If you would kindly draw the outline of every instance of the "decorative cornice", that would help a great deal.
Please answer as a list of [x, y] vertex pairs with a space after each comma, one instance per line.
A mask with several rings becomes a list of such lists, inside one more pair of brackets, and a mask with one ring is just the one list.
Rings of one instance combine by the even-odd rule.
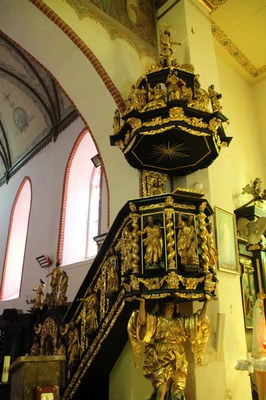
[[217, 9], [220, 6], [227, 2], [229, 0], [198, 0], [200, 3], [204, 5], [204, 6], [210, 13]]
[[[157, 53], [156, 38], [154, 41], [155, 33], [155, 28], [154, 30], [154, 34], [152, 35], [146, 40], [141, 36], [142, 32], [136, 24], [132, 30], [125, 25], [121, 23], [106, 12], [102, 10], [94, 4], [85, 0], [64, 0], [75, 12], [80, 20], [86, 17], [89, 17], [93, 19], [103, 26], [108, 34], [111, 40], [115, 40], [117, 38], [121, 38], [129, 43], [138, 53], [140, 57], [145, 56], [156, 57]], [[142, 13], [142, 17], [146, 19], [146, 25], [152, 24], [148, 17]], [[141, 29], [145, 30], [144, 27]]]
[[[214, 37], [225, 49], [240, 65], [252, 78], [257, 78], [262, 75], [266, 72], [266, 65], [259, 67], [255, 67], [251, 62], [237, 46], [233, 42], [226, 34], [207, 14], [203, 12], [201, 8], [196, 5], [192, 0], [188, 0], [200, 13], [210, 21], [211, 25], [212, 33]], [[198, 0], [199, 3], [203, 5], [207, 10], [210, 14], [211, 13], [228, 0]]]
[[245, 69], [251, 77], [256, 78], [266, 72], [266, 65], [256, 68], [251, 62], [243, 53], [233, 42], [222, 30], [214, 21], [210, 19], [212, 24], [211, 29], [212, 29], [212, 33], [215, 38], [228, 52], [241, 66], [241, 67]]

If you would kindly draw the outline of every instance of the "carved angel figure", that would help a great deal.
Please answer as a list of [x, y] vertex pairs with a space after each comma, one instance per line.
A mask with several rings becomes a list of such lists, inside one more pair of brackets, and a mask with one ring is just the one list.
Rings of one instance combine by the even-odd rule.
[[237, 222], [237, 230], [239, 234], [242, 238], [247, 240], [249, 243], [254, 245], [259, 243], [262, 238], [266, 235], [266, 217], [260, 217], [255, 221], [251, 221], [246, 218], [239, 218]]
[[146, 313], [145, 306], [145, 299], [139, 297], [140, 305], [139, 310], [133, 312], [128, 324], [128, 332], [135, 359], [136, 366], [139, 366], [143, 352], [145, 357], [144, 360], [143, 372], [145, 377], [151, 380], [154, 388], [152, 399], [160, 400], [169, 399], [175, 400], [180, 399], [184, 399], [184, 391], [186, 383], [187, 371], [188, 364], [183, 346], [183, 342], [190, 338], [197, 363], [201, 365], [203, 351], [209, 335], [209, 324], [206, 315], [206, 303], [199, 313], [186, 316], [176, 316], [175, 311], [175, 302], [170, 300], [164, 303], [163, 310], [160, 315], [154, 315]]

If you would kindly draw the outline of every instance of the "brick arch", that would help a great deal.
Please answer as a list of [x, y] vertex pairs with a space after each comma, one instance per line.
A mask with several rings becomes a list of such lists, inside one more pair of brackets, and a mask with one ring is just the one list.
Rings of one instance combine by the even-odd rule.
[[121, 113], [125, 110], [125, 103], [119, 91], [113, 82], [103, 66], [95, 55], [92, 51], [72, 29], [49, 7], [41, 0], [28, 0], [35, 6], [64, 32], [73, 43], [77, 46], [90, 62], [102, 80], [108, 91], [109, 91]]
[[0, 300], [3, 300], [3, 298], [5, 283], [7, 272], [7, 263], [8, 259], [11, 240], [12, 227], [13, 227], [15, 211], [22, 191], [27, 181], [29, 183], [30, 187], [30, 200], [28, 217], [26, 230], [27, 230], [26, 234], [26, 238], [23, 258], [22, 262], [21, 277], [20, 283], [22, 279], [23, 269], [23, 268], [25, 253], [27, 239], [29, 223], [31, 209], [32, 201], [32, 184], [30, 179], [27, 175], [23, 180], [16, 194], [12, 207], [10, 217], [8, 233], [6, 248], [5, 256], [4, 261], [2, 275], [0, 291]]

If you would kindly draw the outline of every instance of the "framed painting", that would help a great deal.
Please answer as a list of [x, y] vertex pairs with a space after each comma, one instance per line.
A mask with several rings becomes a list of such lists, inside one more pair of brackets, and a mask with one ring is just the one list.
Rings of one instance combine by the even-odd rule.
[[233, 273], [239, 273], [238, 247], [237, 242], [236, 226], [236, 222], [235, 215], [222, 209], [218, 207], [215, 207], [215, 215], [216, 235], [218, 254], [218, 262], [219, 270], [228, 272]]

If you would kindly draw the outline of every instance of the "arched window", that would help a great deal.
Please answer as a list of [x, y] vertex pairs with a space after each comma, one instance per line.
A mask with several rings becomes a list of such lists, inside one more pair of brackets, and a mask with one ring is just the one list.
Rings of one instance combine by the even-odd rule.
[[89, 131], [85, 131], [79, 137], [71, 153], [66, 170], [64, 189], [64, 194], [61, 221], [61, 228], [59, 242], [59, 257], [63, 265], [75, 263], [96, 255], [97, 248], [93, 238], [99, 234], [99, 215], [100, 193], [101, 167], [95, 167], [91, 159], [98, 153]]
[[86, 257], [92, 257], [96, 254], [97, 250], [97, 244], [93, 238], [98, 235], [99, 231], [99, 208], [100, 194], [101, 172], [101, 166], [97, 167], [94, 167], [91, 178], [90, 193], [89, 200], [88, 231], [87, 240]]
[[0, 297], [1, 300], [11, 300], [19, 297], [22, 275], [23, 266], [29, 219], [31, 203], [31, 185], [29, 179], [24, 179], [19, 189], [14, 202], [11, 213], [9, 228], [7, 245], [4, 265], [2, 277]]

